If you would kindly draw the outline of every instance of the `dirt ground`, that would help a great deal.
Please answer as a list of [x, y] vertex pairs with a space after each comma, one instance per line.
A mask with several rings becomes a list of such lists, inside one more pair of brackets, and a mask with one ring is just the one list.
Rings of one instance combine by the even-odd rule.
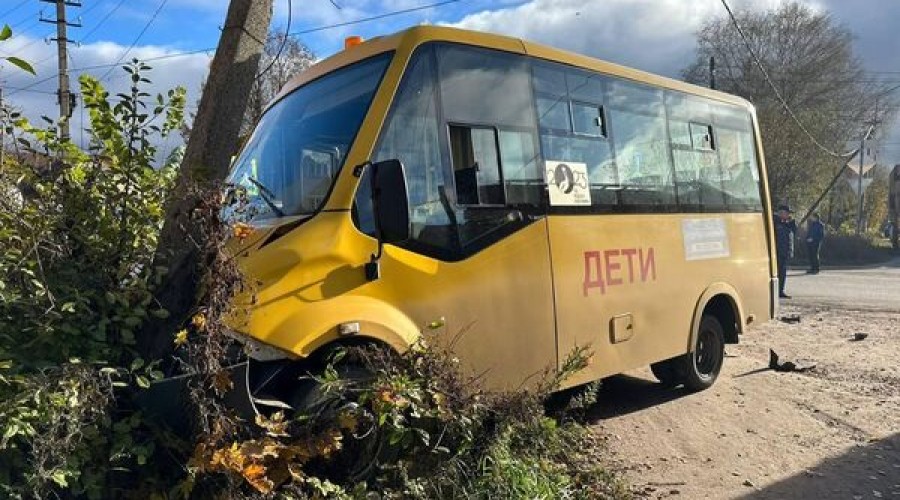
[[[900, 313], [785, 306], [779, 315], [801, 314], [801, 323], [789, 324], [776, 320], [757, 327], [743, 336], [741, 345], [727, 346], [725, 367], [715, 386], [696, 395], [659, 387], [648, 370], [615, 377], [605, 382], [593, 417], [597, 430], [607, 437], [614, 461], [633, 486], [636, 496], [649, 498], [730, 499], [845, 499], [900, 498]], [[767, 369], [770, 347], [784, 360], [816, 363], [815, 369], [805, 373], [777, 373]], [[849, 341], [857, 332], [869, 335], [862, 341]]]

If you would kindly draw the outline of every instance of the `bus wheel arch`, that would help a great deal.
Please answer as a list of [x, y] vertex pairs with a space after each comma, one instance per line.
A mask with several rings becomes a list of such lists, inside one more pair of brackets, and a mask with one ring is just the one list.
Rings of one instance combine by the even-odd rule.
[[316, 359], [322, 356], [324, 350], [334, 349], [339, 346], [347, 346], [378, 345], [389, 348], [397, 352], [405, 352], [418, 339], [418, 335], [411, 332], [403, 332], [400, 328], [395, 328], [373, 321], [355, 321], [347, 323], [354, 323], [360, 332], [347, 335], [340, 335], [340, 324], [333, 327], [327, 334], [320, 336], [313, 341], [300, 347], [295, 350], [305, 359]]
[[[353, 399], [345, 399], [345, 394], [330, 392], [318, 377], [328, 368], [336, 373], [338, 378], [350, 384], [358, 390], [371, 386], [377, 379], [377, 367], [368, 367], [364, 360], [352, 355], [334, 356], [343, 351], [369, 347], [395, 353], [397, 349], [382, 338], [361, 334], [335, 339], [318, 347], [309, 357], [295, 362], [302, 365], [303, 371], [297, 372], [299, 376], [283, 395], [283, 400], [298, 414], [316, 415], [322, 412], [337, 411]], [[380, 462], [391, 457], [394, 449], [389, 444], [388, 434], [375, 425], [367, 435], [367, 439], [353, 439], [344, 443], [344, 453], [338, 457], [338, 462], [326, 464], [330, 474], [351, 482], [366, 481], [375, 473]]]
[[[249, 361], [248, 372], [248, 395], [252, 398], [256, 413], [268, 414], [280, 408], [300, 410], [295, 404], [310, 400], [303, 392], [316, 392], [318, 384], [315, 377], [320, 375], [331, 362], [331, 356], [342, 349], [372, 346], [399, 353], [405, 352], [410, 346], [410, 339], [381, 324], [360, 321], [360, 332], [350, 335], [338, 335], [338, 325], [311, 343], [305, 345], [295, 351], [300, 354], [298, 358], [267, 361]], [[335, 364], [339, 374], [345, 367], [350, 377], [364, 369], [353, 361], [345, 360]], [[260, 406], [259, 400], [273, 402], [267, 409]]]
[[691, 333], [688, 345], [689, 352], [693, 351], [697, 342], [697, 337], [700, 332], [701, 323], [704, 316], [710, 316], [716, 318], [723, 329], [725, 344], [735, 344], [739, 342], [739, 336], [745, 329], [743, 309], [738, 299], [738, 295], [735, 289], [729, 285], [722, 283], [717, 283], [707, 288], [698, 301], [691, 324]]
[[695, 310], [686, 354], [652, 364], [651, 369], [656, 378], [666, 386], [684, 385], [687, 390], [697, 391], [707, 389], [716, 381], [724, 362], [724, 346], [728, 343], [737, 343], [739, 333], [743, 330], [742, 311], [736, 291], [729, 285], [721, 283], [709, 287], [702, 295]]
[[714, 309], [704, 308], [697, 329], [697, 333], [693, 336], [687, 353], [665, 360], [651, 364], [651, 370], [656, 378], [665, 386], [672, 387], [682, 384], [688, 391], [700, 391], [711, 387], [717, 379], [724, 363], [724, 349], [726, 342], [725, 329], [716, 314], [727, 314], [727, 310], [720, 309], [727, 306], [719, 306], [721, 299], [714, 299], [708, 303], [712, 305]]

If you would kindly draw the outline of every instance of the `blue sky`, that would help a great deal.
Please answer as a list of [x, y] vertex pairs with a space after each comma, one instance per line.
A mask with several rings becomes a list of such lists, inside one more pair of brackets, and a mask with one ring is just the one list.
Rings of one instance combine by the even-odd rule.
[[[418, 23], [443, 23], [518, 36], [676, 78], [679, 70], [691, 60], [694, 47], [693, 33], [708, 17], [725, 15], [720, 0], [458, 0], [440, 6], [355, 25], [325, 29], [303, 35], [300, 40], [323, 58], [341, 49], [343, 37], [355, 33], [367, 38], [396, 31]], [[76, 68], [116, 62], [152, 17], [153, 21], [125, 59], [156, 57], [216, 46], [229, 1], [223, 0], [161, 0], [82, 0], [82, 7], [69, 9], [71, 18], [79, 19], [83, 27], [70, 29], [70, 38], [83, 43], [71, 50], [70, 67]], [[14, 26], [15, 39], [0, 45], [0, 55], [16, 54], [38, 64], [38, 78], [30, 77], [13, 70], [8, 64], [0, 68], [7, 101], [21, 107], [32, 120], [55, 111], [55, 47], [41, 40], [56, 32], [52, 24], [38, 22], [40, 10], [47, 17], [53, 17], [53, 5], [34, 0], [0, 0], [0, 22]], [[900, 84], [900, 54], [896, 33], [900, 31], [900, 0], [803, 0], [811, 6], [830, 10], [837, 21], [846, 25], [856, 35], [856, 48], [872, 75]], [[293, 0], [292, 32], [310, 30], [369, 17], [434, 4], [441, 0]], [[187, 87], [191, 104], [195, 101], [212, 53], [200, 53], [150, 63], [155, 69], [150, 76], [158, 92], [179, 84]], [[883, 160], [900, 163], [900, 131], [896, 130], [883, 139]], [[772, 8], [785, 0], [729, 0], [735, 8]], [[288, 0], [276, 0], [273, 27], [286, 27]], [[127, 83], [117, 68], [105, 80], [114, 93]], [[107, 70], [92, 70], [98, 77]]]

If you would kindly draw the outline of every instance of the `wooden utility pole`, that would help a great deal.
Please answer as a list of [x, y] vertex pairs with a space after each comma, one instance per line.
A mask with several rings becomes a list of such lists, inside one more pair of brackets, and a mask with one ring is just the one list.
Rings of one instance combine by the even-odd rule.
[[173, 197], [169, 202], [156, 256], [156, 264], [168, 267], [168, 274], [162, 285], [156, 292], [156, 299], [169, 313], [169, 318], [147, 325], [138, 340], [138, 348], [145, 356], [158, 357], [171, 347], [171, 337], [165, 333], [172, 331], [185, 320], [195, 302], [197, 287], [197, 249], [192, 242], [199, 240], [189, 213], [197, 203], [190, 190], [192, 184], [213, 182], [224, 178], [228, 171], [231, 157], [237, 150], [240, 128], [265, 44], [272, 15], [273, 0], [231, 0], [224, 26], [186, 147]]
[[58, 79], [59, 83], [58, 96], [60, 115], [58, 124], [60, 140], [67, 141], [70, 137], [70, 119], [72, 115], [73, 101], [69, 81], [67, 55], [67, 46], [69, 41], [67, 37], [67, 27], [80, 27], [80, 24], [67, 22], [66, 11], [66, 6], [81, 7], [80, 2], [69, 0], [40, 0], [46, 3], [54, 3], [56, 7], [56, 19], [45, 19], [41, 17], [39, 21], [56, 24], [57, 30], [57, 36], [51, 40], [57, 42], [58, 58]]

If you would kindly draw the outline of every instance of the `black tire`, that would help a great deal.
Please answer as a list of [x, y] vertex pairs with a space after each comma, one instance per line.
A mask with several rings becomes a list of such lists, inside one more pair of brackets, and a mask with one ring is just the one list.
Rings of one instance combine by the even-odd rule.
[[653, 374], [664, 387], [675, 387], [683, 383], [684, 376], [680, 371], [680, 366], [683, 356], [669, 359], [659, 362], [651, 364], [650, 368]]
[[724, 361], [724, 349], [725, 343], [724, 330], [717, 318], [713, 316], [705, 315], [701, 320], [698, 332], [692, 351], [681, 358], [680, 370], [683, 375], [683, 383], [687, 389], [695, 391], [705, 390], [713, 385], [719, 374]]
[[[322, 465], [324, 474], [331, 479], [353, 483], [366, 482], [376, 475], [380, 464], [392, 461], [396, 452], [388, 443], [383, 430], [375, 424], [363, 439], [346, 439], [340, 452]], [[291, 406], [300, 414], [313, 414], [321, 412], [333, 412], [348, 402], [341, 394], [327, 394], [322, 385], [313, 377], [306, 376], [300, 378], [295, 390], [290, 399]], [[375, 375], [358, 360], [348, 354], [339, 361], [333, 363], [332, 367], [341, 379], [347, 381], [351, 390], [358, 389], [371, 383]], [[317, 367], [319, 374], [325, 369], [331, 357], [330, 353], [322, 357], [323, 361]]]

